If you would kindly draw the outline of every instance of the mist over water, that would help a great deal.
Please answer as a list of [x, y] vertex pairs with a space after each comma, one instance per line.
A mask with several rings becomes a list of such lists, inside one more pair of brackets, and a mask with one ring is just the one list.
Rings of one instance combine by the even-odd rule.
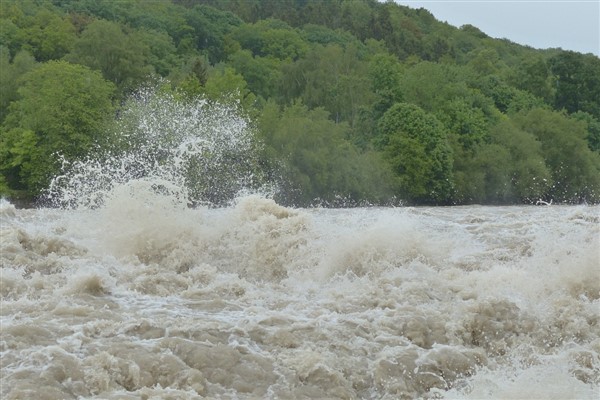
[[[113, 158], [104, 153], [69, 167], [48, 191], [54, 204], [65, 208], [17, 209], [7, 201], [0, 201], [1, 388], [1, 399], [190, 399], [211, 398], [242, 399], [344, 398], [377, 399], [446, 398], [458, 399], [596, 399], [600, 394], [600, 206], [298, 209], [283, 207], [261, 194], [239, 194], [257, 186], [252, 163], [244, 163], [229, 176], [231, 160], [250, 155], [254, 144], [246, 121], [231, 110], [199, 102], [188, 108], [140, 95], [131, 114], [122, 120], [130, 142]], [[216, 180], [219, 194], [209, 193], [208, 185]]]

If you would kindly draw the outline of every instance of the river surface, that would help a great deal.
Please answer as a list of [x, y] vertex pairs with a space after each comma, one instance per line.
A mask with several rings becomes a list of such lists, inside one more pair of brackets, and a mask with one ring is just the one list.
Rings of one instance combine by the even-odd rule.
[[1, 232], [1, 399], [301, 399], [402, 399], [423, 398], [482, 399], [599, 399], [600, 389], [600, 206], [591, 206], [301, 209], [285, 208], [261, 196], [245, 196], [228, 208], [180, 208], [158, 196], [116, 197], [97, 210], [17, 209], [5, 200], [0, 204]]

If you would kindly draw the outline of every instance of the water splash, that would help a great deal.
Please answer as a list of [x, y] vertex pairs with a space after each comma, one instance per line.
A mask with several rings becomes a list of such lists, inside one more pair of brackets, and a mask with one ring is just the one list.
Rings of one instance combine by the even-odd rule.
[[46, 198], [51, 205], [63, 208], [86, 209], [100, 207], [117, 192], [129, 191], [132, 195], [140, 190], [169, 199], [173, 206], [186, 206], [202, 204], [220, 205], [232, 200], [241, 191], [255, 190], [261, 186], [263, 180], [257, 154], [259, 145], [255, 138], [249, 121], [243, 117], [235, 105], [226, 106], [210, 102], [204, 99], [183, 99], [175, 93], [162, 91], [155, 88], [144, 88], [135, 93], [126, 103], [117, 121], [110, 145], [81, 160], [71, 163], [64, 162], [62, 173], [54, 178], [45, 194]]

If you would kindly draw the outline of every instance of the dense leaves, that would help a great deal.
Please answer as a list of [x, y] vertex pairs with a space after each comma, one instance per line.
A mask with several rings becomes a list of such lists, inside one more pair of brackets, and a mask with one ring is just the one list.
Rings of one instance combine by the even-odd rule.
[[102, 78], [99, 73], [80, 65], [76, 65], [61, 61], [52, 61], [43, 64], [27, 73], [21, 78], [22, 84], [18, 90], [19, 99], [11, 103], [0, 134], [0, 142], [2, 146], [2, 160], [0, 167], [11, 188], [38, 191], [45, 188], [49, 180], [58, 169], [61, 159], [72, 160], [90, 150], [94, 144], [100, 145], [107, 140], [103, 135], [105, 124], [108, 118], [112, 117], [113, 107], [111, 99], [114, 89], [113, 85]]
[[137, 40], [133, 35], [129, 35], [123, 32], [120, 24], [103, 20], [98, 20], [89, 24], [83, 32], [69, 58], [70, 61], [81, 64], [100, 71], [106, 79], [112, 81], [117, 87], [130, 88], [140, 84], [147, 75], [153, 71], [148, 66], [147, 56], [149, 52], [149, 48], [143, 41]]
[[416, 105], [404, 103], [397, 103], [388, 110], [380, 120], [379, 127], [381, 133], [380, 146], [395, 173], [398, 177], [399, 192], [401, 197], [416, 203], [445, 203], [450, 201], [452, 190], [452, 159], [451, 150], [447, 142], [443, 125], [433, 116], [427, 113]]
[[558, 112], [540, 109], [535, 109], [516, 117], [515, 121], [520, 128], [534, 135], [541, 142], [542, 154], [546, 164], [551, 172], [553, 184], [547, 194], [548, 198], [563, 202], [598, 201], [600, 197], [598, 190], [600, 183], [600, 157], [589, 149], [586, 139], [587, 133], [585, 124], [581, 122], [568, 118], [563, 114]]
[[143, 85], [153, 85], [189, 100], [201, 97], [211, 102], [232, 103], [254, 121], [256, 137], [263, 142], [260, 164], [280, 187], [279, 201], [297, 205], [386, 203], [394, 199], [413, 204], [515, 203], [600, 201], [600, 58], [559, 49], [538, 50], [491, 38], [471, 24], [458, 28], [436, 20], [428, 11], [372, 0], [1, 0], [0, 5], [0, 195], [36, 197], [63, 160], [83, 159], [93, 146], [104, 146], [110, 139], [106, 125], [117, 118], [128, 95]]
[[317, 199], [321, 204], [346, 205], [355, 204], [367, 198], [382, 201], [391, 193], [387, 184], [389, 172], [375, 153], [360, 152], [345, 139], [348, 128], [345, 124], [336, 124], [328, 118], [328, 113], [322, 109], [309, 110], [304, 104], [296, 103], [281, 111], [275, 103], [268, 103], [259, 124], [264, 142], [268, 143], [266, 150], [269, 159], [281, 160], [283, 164], [271, 166], [275, 169], [283, 168], [284, 178], [281, 183], [286, 189], [283, 201], [294, 204], [308, 204]]

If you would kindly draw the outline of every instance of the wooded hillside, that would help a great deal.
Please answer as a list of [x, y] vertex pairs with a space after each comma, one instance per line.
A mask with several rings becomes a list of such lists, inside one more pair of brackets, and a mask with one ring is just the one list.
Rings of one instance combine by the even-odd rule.
[[221, 102], [237, 102], [256, 127], [256, 136], [263, 144], [260, 159], [268, 177], [277, 175], [282, 189], [277, 201], [302, 207], [316, 203], [328, 205], [383, 204], [399, 200], [405, 204], [534, 203], [539, 200], [571, 203], [600, 201], [600, 58], [560, 49], [538, 50], [507, 41], [490, 38], [474, 26], [454, 27], [436, 20], [429, 11], [368, 0], [1, 0], [0, 11], [0, 195], [16, 198], [36, 198], [60, 168], [61, 159], [74, 160], [109, 142], [108, 127], [126, 98], [143, 84], [166, 85], [184, 100], [198, 96]]

